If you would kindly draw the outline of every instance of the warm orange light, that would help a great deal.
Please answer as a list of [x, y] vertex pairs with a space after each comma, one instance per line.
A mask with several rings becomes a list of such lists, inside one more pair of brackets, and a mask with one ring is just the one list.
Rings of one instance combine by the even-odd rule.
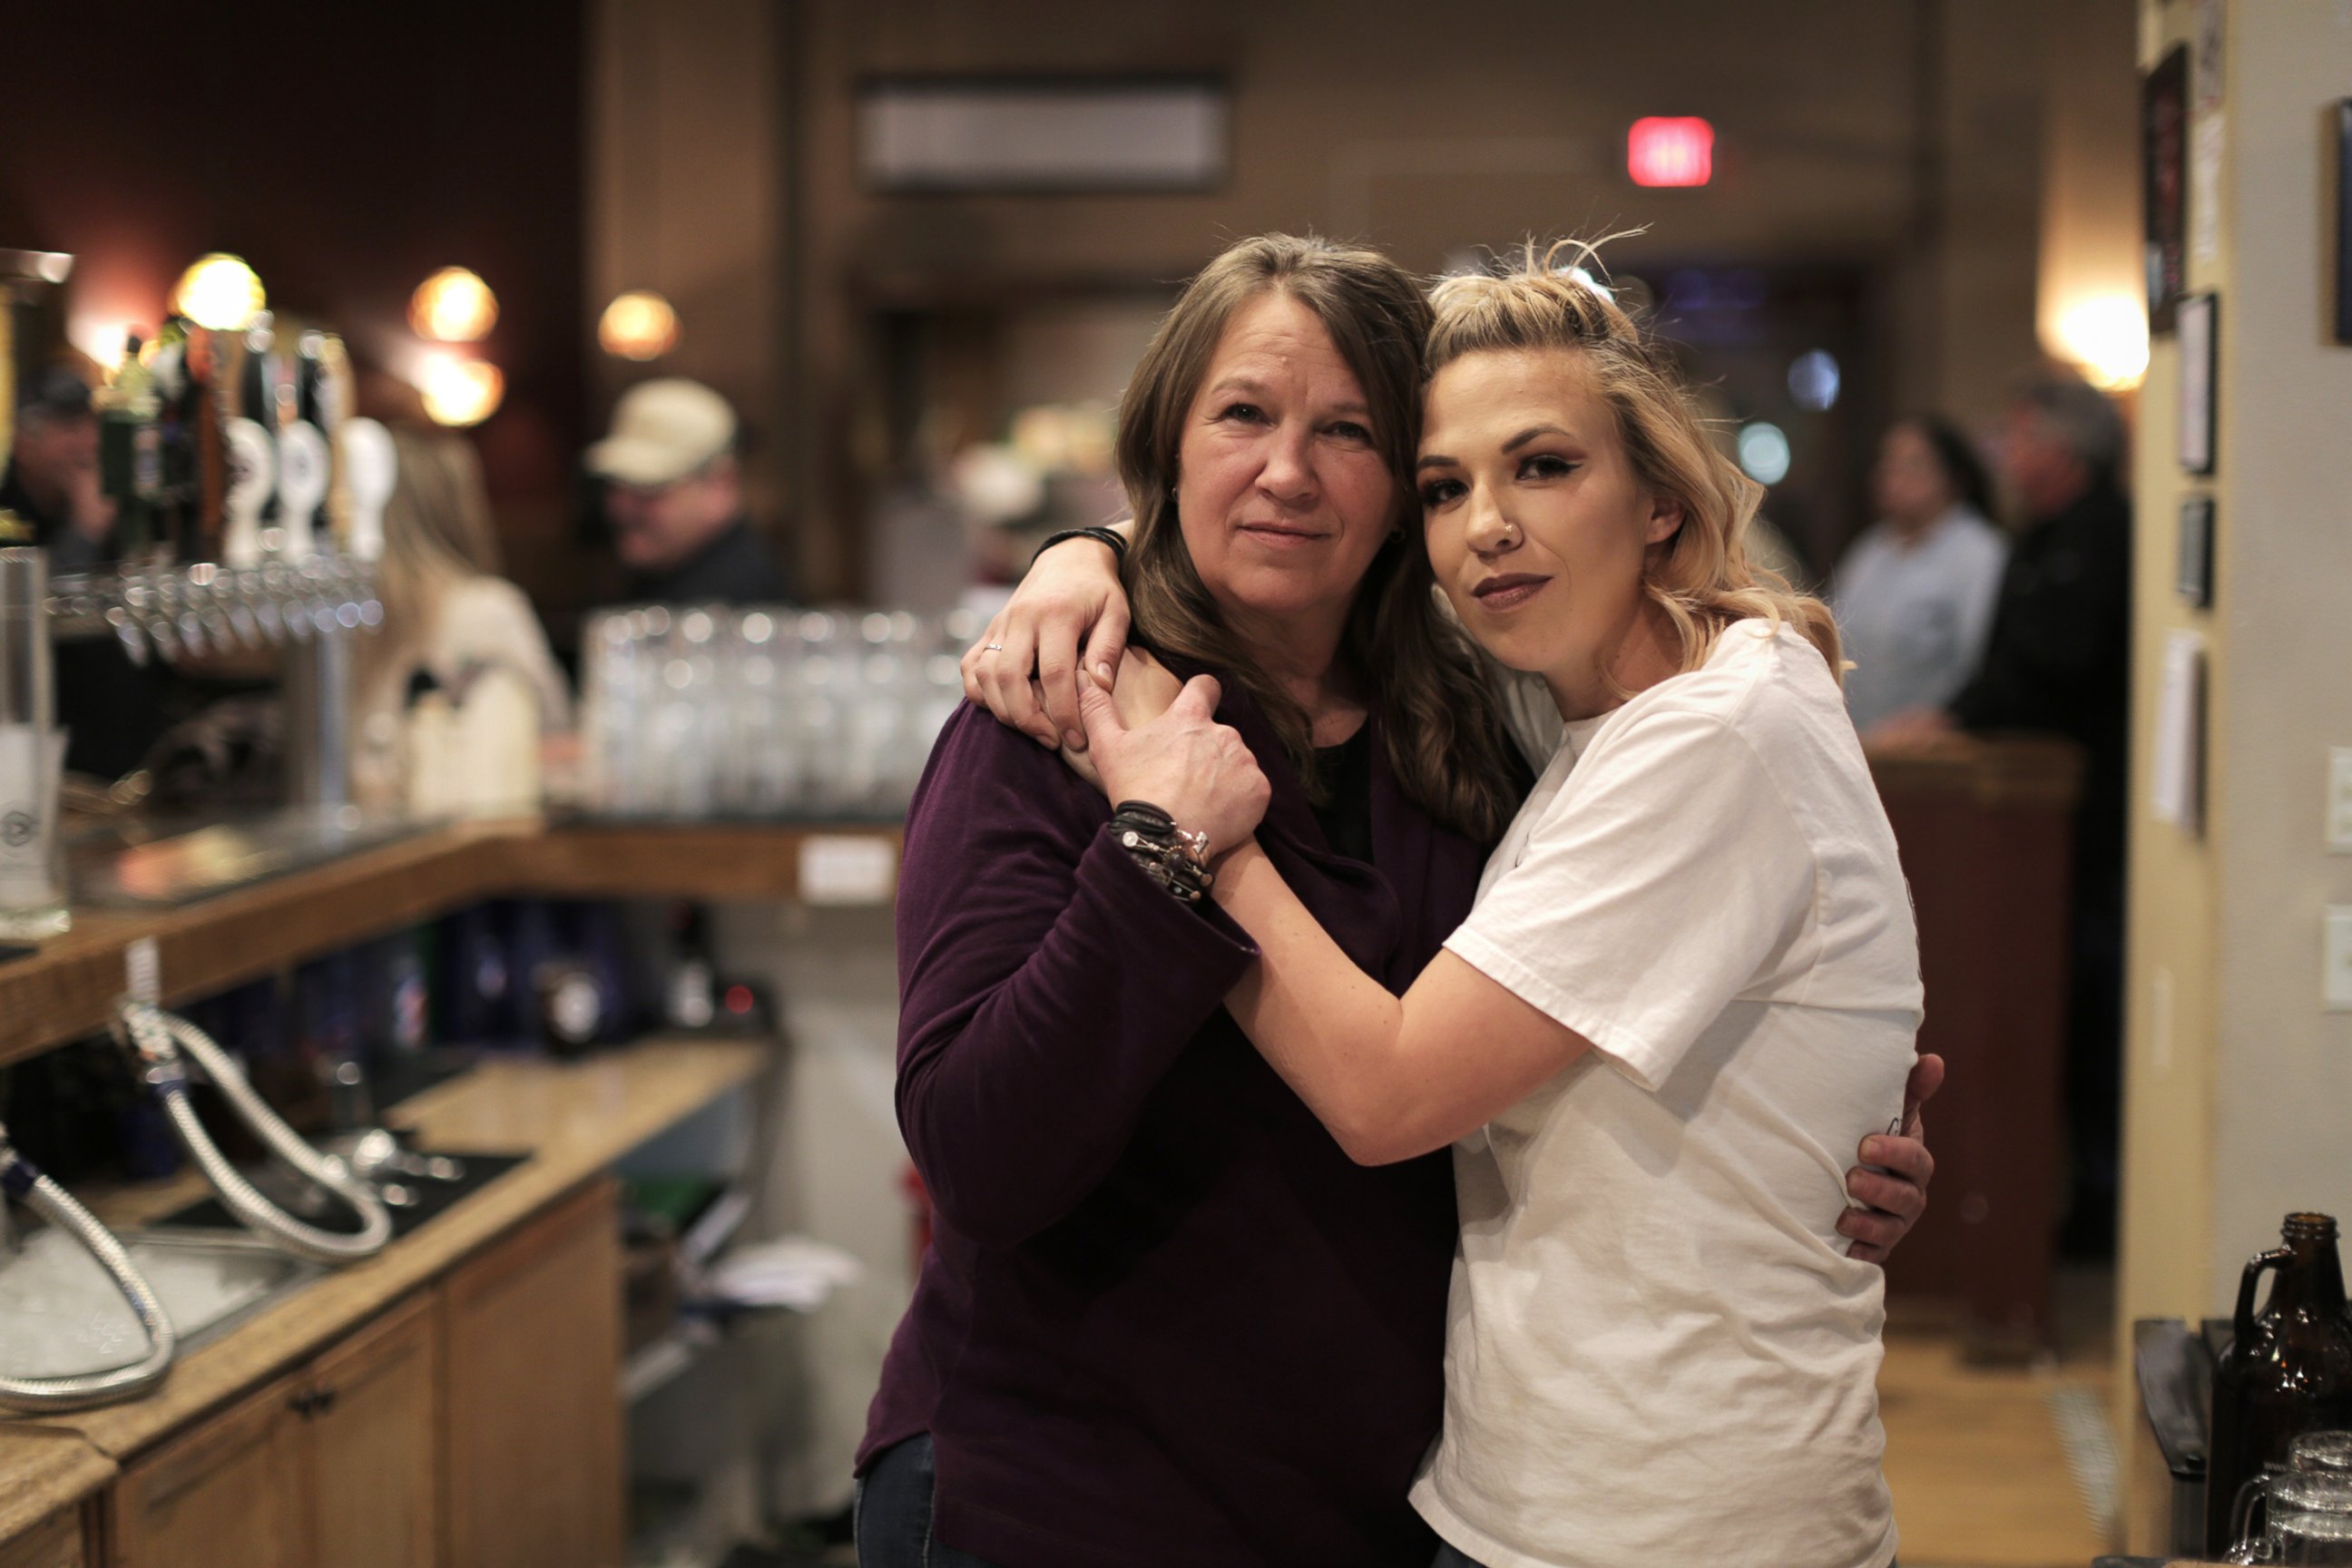
[[1706, 185], [1711, 179], [1714, 131], [1707, 120], [1696, 117], [1651, 117], [1634, 121], [1627, 135], [1627, 167], [1633, 184], [1647, 187], [1691, 187]]
[[647, 289], [633, 289], [616, 296], [603, 311], [598, 329], [599, 345], [609, 354], [635, 361], [651, 361], [670, 351], [678, 341], [679, 330], [675, 310], [660, 293]]
[[463, 359], [448, 354], [432, 354], [424, 361], [418, 384], [426, 415], [436, 423], [453, 427], [477, 425], [499, 407], [503, 395], [503, 377], [498, 367], [485, 361]]
[[2111, 293], [2077, 300], [2062, 310], [2054, 329], [2062, 355], [2077, 365], [2087, 378], [2104, 390], [2115, 393], [2137, 387], [2145, 377], [2149, 357], [2147, 313], [2143, 299], [2136, 293]]
[[452, 342], [477, 342], [487, 334], [497, 321], [498, 308], [494, 294], [478, 276], [465, 268], [448, 267], [435, 273], [416, 288], [409, 306], [409, 320], [415, 331], [428, 340]]
[[199, 258], [184, 272], [171, 297], [172, 310], [211, 331], [238, 331], [247, 326], [266, 306], [266, 295], [260, 280], [250, 267], [238, 257], [226, 253], [210, 253]]

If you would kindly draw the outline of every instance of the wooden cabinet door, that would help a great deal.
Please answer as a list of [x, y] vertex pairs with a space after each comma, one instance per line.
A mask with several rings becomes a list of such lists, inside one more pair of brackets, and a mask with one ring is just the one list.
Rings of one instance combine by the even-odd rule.
[[299, 1391], [299, 1380], [289, 1378], [267, 1388], [126, 1467], [113, 1489], [110, 1568], [307, 1568], [314, 1562], [305, 1531], [305, 1424], [292, 1404]]
[[432, 1299], [426, 1295], [395, 1308], [314, 1361], [301, 1380], [307, 1428], [313, 1561], [335, 1568], [434, 1568], [438, 1543], [439, 1490], [436, 1463], [438, 1350]]
[[625, 1509], [621, 1398], [620, 1263], [613, 1185], [600, 1181], [449, 1275], [443, 1291], [444, 1465], [450, 1568], [619, 1568], [624, 1553]]
[[87, 1568], [83, 1514], [79, 1506], [71, 1506], [58, 1511], [0, 1548], [0, 1568]]

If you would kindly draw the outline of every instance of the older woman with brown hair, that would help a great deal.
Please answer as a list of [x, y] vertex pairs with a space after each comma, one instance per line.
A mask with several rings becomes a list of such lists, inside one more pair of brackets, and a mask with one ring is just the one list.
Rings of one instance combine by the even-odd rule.
[[1156, 806], [1111, 803], [1044, 747], [967, 707], [944, 731], [910, 811], [899, 896], [901, 1126], [938, 1209], [934, 1245], [888, 1357], [860, 1458], [859, 1556], [867, 1568], [983, 1563], [1008, 1568], [1425, 1563], [1435, 1544], [1406, 1498], [1441, 1416], [1445, 1282], [1456, 1238], [1452, 1173], [1441, 1153], [1371, 1168], [1354, 1162], [1246, 1039], [1223, 1003], [1252, 969], [1257, 948], [1211, 897], [1203, 863], [1248, 837], [1346, 961], [1393, 994], [1410, 985], [1469, 909], [1483, 858], [1517, 800], [1504, 735], [1466, 645], [1436, 608], [1411, 488], [1428, 305], [1411, 279], [1377, 254], [1272, 236], [1233, 246], [1189, 286], [1144, 356], [1121, 405], [1118, 460], [1136, 521], [1128, 574], [1140, 638], [1190, 682], [1177, 707], [1192, 719], [1139, 775], [1167, 783]]

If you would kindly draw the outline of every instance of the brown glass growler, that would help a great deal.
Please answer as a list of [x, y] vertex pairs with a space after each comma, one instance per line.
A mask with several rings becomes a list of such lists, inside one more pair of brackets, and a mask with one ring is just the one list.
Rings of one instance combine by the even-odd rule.
[[[2298, 1212], [2285, 1216], [2282, 1247], [2258, 1255], [2245, 1266], [2236, 1305], [2232, 1339], [2218, 1358], [2214, 1380], [2207, 1473], [2206, 1529], [2208, 1554], [2217, 1556], [2229, 1548], [2232, 1509], [2240, 1489], [2268, 1465], [2284, 1465], [2293, 1437], [2310, 1429], [2352, 1427], [2352, 1330], [2332, 1215]], [[2275, 1271], [2267, 1302], [2259, 1316], [2252, 1309], [2259, 1279], [2266, 1271]]]

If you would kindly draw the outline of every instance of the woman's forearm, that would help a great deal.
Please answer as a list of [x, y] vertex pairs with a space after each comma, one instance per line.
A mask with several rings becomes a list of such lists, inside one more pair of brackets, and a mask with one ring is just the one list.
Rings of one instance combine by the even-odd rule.
[[1359, 968], [1314, 919], [1255, 840], [1228, 855], [1219, 867], [1213, 896], [1258, 946], [1261, 956], [1227, 996], [1226, 1006], [1270, 1064], [1354, 1159], [1365, 1164], [1389, 1163], [1444, 1146], [1481, 1126], [1591, 1048], [1584, 1040], [1448, 952], [1442, 952], [1401, 999]]
[[1391, 1120], [1386, 1088], [1396, 1075], [1395, 1054], [1404, 1016], [1402, 1003], [1348, 958], [1291, 890], [1255, 839], [1223, 858], [1213, 893], [1236, 923], [1250, 933], [1262, 954], [1227, 997], [1226, 1006], [1273, 1067], [1353, 1157], [1371, 1163], [1378, 1134]]

